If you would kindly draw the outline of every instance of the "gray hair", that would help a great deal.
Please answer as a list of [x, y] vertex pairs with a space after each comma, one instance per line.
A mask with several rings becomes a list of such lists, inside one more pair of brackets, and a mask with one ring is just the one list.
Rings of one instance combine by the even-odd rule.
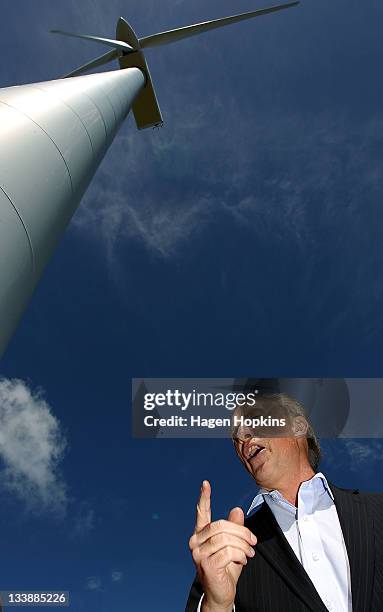
[[307, 417], [305, 409], [301, 403], [287, 395], [282, 393], [283, 394], [278, 394], [280, 398], [282, 406], [287, 409], [289, 416], [292, 418], [299, 416], [303, 416], [306, 420], [308, 424], [308, 428], [306, 436], [308, 445], [308, 459], [311, 467], [316, 472], [318, 469], [321, 458], [321, 451], [319, 442], [315, 432], [310, 423]]

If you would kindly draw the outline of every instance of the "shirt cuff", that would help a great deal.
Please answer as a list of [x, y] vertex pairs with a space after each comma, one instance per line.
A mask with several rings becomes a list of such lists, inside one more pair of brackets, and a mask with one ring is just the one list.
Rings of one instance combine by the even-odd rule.
[[[201, 612], [201, 608], [204, 595], [205, 594], [203, 594], [199, 602], [198, 609], [197, 607], [197, 612]], [[233, 612], [235, 612], [235, 604], [233, 607]]]

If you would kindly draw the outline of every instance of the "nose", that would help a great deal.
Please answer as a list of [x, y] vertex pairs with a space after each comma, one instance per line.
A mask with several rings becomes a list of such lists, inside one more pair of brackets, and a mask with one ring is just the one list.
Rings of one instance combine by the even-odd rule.
[[245, 442], [253, 437], [253, 435], [252, 431], [249, 427], [243, 426], [242, 426], [238, 428], [238, 430], [236, 436], [240, 441], [244, 443]]

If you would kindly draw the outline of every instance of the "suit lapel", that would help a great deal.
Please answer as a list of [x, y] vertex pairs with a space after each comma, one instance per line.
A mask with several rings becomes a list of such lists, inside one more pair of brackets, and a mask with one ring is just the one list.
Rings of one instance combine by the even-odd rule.
[[359, 492], [346, 491], [330, 485], [335, 498], [335, 502], [348, 554], [350, 566], [353, 609], [356, 612], [370, 612], [374, 572], [375, 552], [373, 532], [373, 522], [368, 513], [365, 502]]
[[296, 595], [308, 608], [311, 612], [328, 612], [309, 577], [286, 539], [269, 507], [264, 503], [260, 509], [250, 520], [248, 526], [256, 534], [258, 541], [256, 550], [274, 569]]

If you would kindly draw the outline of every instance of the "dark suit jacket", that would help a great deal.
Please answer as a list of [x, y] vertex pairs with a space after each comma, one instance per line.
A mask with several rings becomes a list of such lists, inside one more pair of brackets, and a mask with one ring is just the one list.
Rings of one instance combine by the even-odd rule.
[[[327, 611], [312, 582], [287, 541], [267, 504], [263, 503], [261, 509], [245, 521], [245, 525], [257, 536], [256, 554], [244, 567], [238, 582], [235, 603], [237, 612], [323, 612]], [[353, 612], [383, 612], [383, 494], [365, 494], [355, 490], [340, 489], [331, 485], [348, 553], [351, 573], [351, 581]], [[202, 593], [201, 586], [197, 578], [191, 588], [185, 612], [196, 612]]]

